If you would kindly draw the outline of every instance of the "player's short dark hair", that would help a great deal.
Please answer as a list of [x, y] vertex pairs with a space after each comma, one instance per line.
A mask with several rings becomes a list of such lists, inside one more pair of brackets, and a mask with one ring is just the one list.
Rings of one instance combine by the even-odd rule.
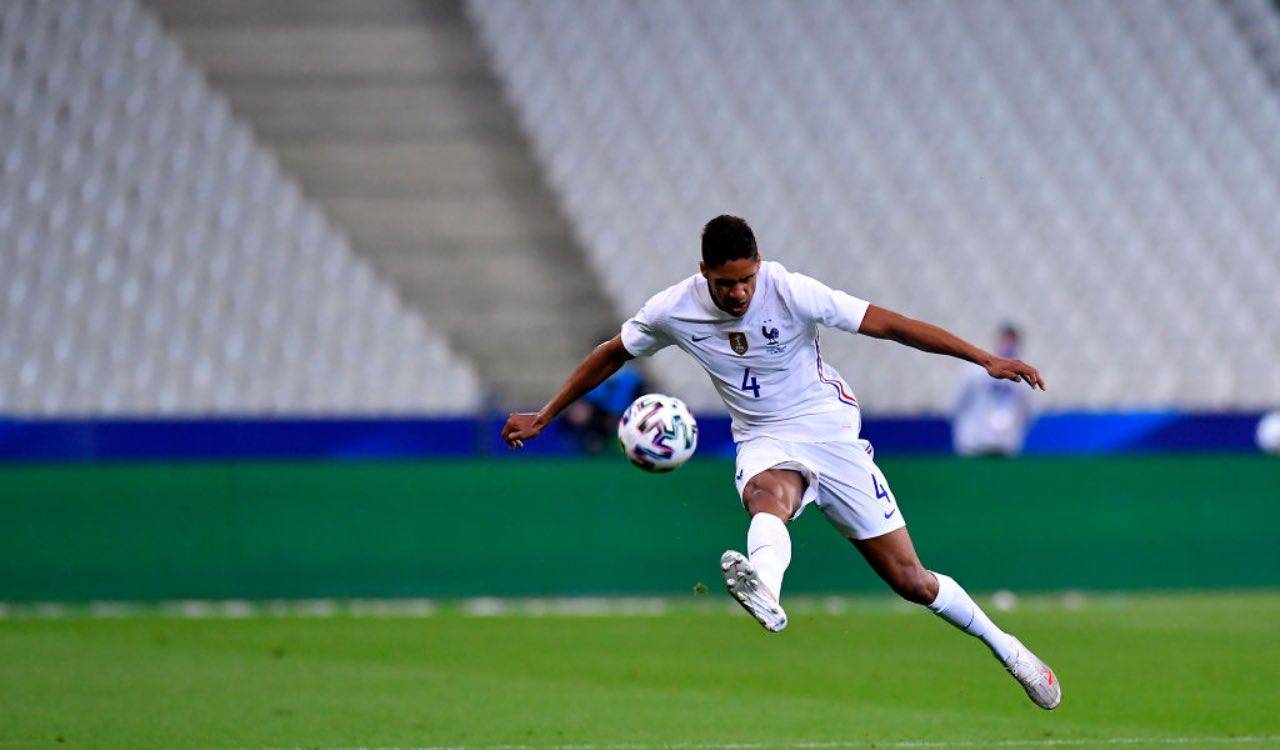
[[702, 259], [708, 268], [715, 268], [728, 261], [758, 257], [758, 250], [754, 233], [744, 219], [730, 215], [720, 215], [707, 222], [702, 231], [701, 242]]

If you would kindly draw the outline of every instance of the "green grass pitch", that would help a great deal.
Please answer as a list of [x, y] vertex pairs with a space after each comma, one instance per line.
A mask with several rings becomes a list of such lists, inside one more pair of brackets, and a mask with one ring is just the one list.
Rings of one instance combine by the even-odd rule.
[[1069, 607], [1050, 598], [1032, 600], [996, 618], [1054, 665], [1064, 682], [1065, 704], [1052, 714], [1035, 709], [980, 644], [924, 612], [880, 600], [858, 600], [840, 614], [800, 606], [785, 634], [768, 635], [745, 615], [708, 596], [673, 605], [663, 615], [470, 617], [447, 609], [429, 617], [186, 619], [161, 616], [0, 620], [0, 748], [147, 748], [562, 747], [809, 748], [1088, 747], [1280, 747], [1280, 593], [1106, 596]]

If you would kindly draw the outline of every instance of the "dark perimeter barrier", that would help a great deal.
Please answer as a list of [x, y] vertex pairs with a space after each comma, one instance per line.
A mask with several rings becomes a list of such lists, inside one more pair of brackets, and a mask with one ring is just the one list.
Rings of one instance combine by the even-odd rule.
[[[0, 601], [120, 599], [561, 595], [596, 594], [687, 595], [699, 581], [716, 587], [720, 551], [743, 546], [746, 520], [733, 489], [731, 461], [702, 454], [672, 475], [646, 475], [614, 456], [596, 459], [367, 461], [12, 464], [0, 466]], [[1141, 589], [1280, 586], [1280, 461], [1257, 455], [1209, 455], [995, 459], [901, 458], [879, 456], [926, 565], [948, 572], [973, 590]], [[796, 552], [786, 585], [789, 593], [885, 591], [855, 552], [812, 507], [793, 526]]]
[[[436, 457], [533, 457], [577, 455], [577, 444], [555, 423], [520, 454], [508, 454], [499, 437], [505, 415], [466, 418], [265, 418], [127, 419], [7, 419], [0, 415], [0, 462], [65, 461], [156, 461], [262, 459], [402, 459]], [[1027, 455], [1104, 454], [1122, 452], [1255, 452], [1254, 431], [1262, 413], [1189, 413], [1173, 411], [1143, 412], [1062, 412], [1042, 415], [1033, 426], [1025, 446]], [[947, 454], [951, 448], [949, 424], [942, 417], [872, 417], [864, 418], [862, 433], [883, 454]], [[700, 456], [733, 455], [728, 417], [699, 414]]]

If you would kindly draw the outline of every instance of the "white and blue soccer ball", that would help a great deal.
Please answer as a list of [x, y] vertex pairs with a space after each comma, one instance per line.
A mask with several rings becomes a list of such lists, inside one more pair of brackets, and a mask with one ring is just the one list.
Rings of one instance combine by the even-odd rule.
[[636, 399], [623, 414], [618, 425], [618, 437], [623, 451], [631, 463], [644, 470], [657, 473], [672, 471], [687, 462], [697, 449], [698, 428], [695, 420], [685, 404], [678, 398], [662, 394], [646, 394]]

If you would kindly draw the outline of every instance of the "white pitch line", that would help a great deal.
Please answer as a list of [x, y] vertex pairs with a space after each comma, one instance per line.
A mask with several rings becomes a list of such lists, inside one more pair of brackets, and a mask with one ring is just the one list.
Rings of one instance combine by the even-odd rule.
[[[738, 613], [738, 605], [727, 597], [721, 596], [694, 599], [634, 596], [608, 597], [590, 596], [582, 597], [477, 598], [444, 600], [421, 599], [371, 599], [219, 600], [97, 601], [82, 603], [52, 602], [0, 602], [0, 620], [21, 619], [43, 619], [54, 620], [76, 618], [104, 619], [157, 616], [204, 620], [280, 617], [326, 618], [337, 617], [430, 617], [440, 615], [487, 618], [500, 617], [658, 617], [674, 612], [693, 614]], [[793, 616], [818, 614], [837, 615], [868, 612], [916, 615], [918, 608], [896, 597], [872, 596], [800, 596], [789, 599], [788, 610]], [[1079, 594], [1070, 600], [1078, 607]]]
[[[1263, 736], [1139, 737], [1079, 739], [1063, 738], [1059, 739], [972, 741], [930, 741], [926, 740], [841, 742], [753, 743], [688, 743], [652, 744], [630, 743], [607, 744], [533, 745], [501, 745], [469, 746], [459, 745], [404, 747], [364, 747], [326, 748], [321, 750], [767, 750], [771, 748], [789, 748], [797, 750], [855, 750], [867, 748], [894, 750], [916, 750], [974, 748], [1033, 748], [1149, 745], [1168, 746], [1191, 745], [1243, 745], [1280, 742], [1280, 735]], [[315, 750], [315, 748], [294, 748], [291, 750]], [[265, 750], [286, 750], [282, 748], [268, 748]]]
[[[0, 600], [0, 621], [11, 620], [107, 619], [157, 616], [205, 620], [269, 617], [330, 618], [427, 617], [659, 617], [675, 613], [686, 615], [713, 615], [731, 613], [740, 616], [739, 607], [729, 596], [715, 595], [709, 597], [613, 596], [434, 599], [351, 599], [193, 600], [58, 602], [12, 602]], [[793, 596], [788, 599], [787, 610], [790, 615], [849, 615], [867, 613], [919, 616], [920, 608], [897, 597], [859, 594], [848, 596]], [[1088, 599], [1078, 592], [1065, 592], [1058, 595], [1035, 595], [1004, 604], [1028, 611], [1078, 610], [1083, 606], [1113, 608], [1135, 601], [1130, 595], [1119, 592], [1089, 595]]]

